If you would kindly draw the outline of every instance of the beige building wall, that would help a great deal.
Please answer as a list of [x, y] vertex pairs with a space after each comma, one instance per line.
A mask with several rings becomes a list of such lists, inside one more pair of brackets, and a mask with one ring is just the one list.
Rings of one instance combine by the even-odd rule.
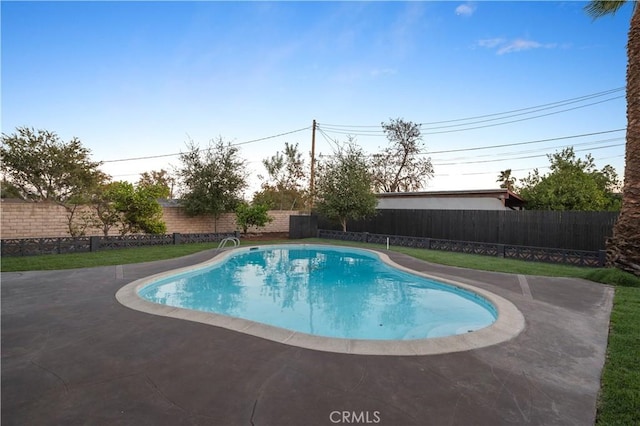
[[[15, 238], [60, 237], [70, 236], [67, 225], [67, 212], [63, 207], [49, 203], [34, 203], [3, 199], [0, 203], [0, 237], [4, 239]], [[167, 226], [167, 233], [195, 233], [232, 232], [236, 230], [235, 214], [229, 213], [221, 215], [216, 224], [213, 217], [207, 216], [188, 217], [181, 207], [169, 206], [163, 206], [163, 218]], [[247, 232], [276, 233], [289, 232], [289, 215], [298, 215], [299, 211], [270, 211], [269, 215], [274, 218], [273, 222], [262, 228], [250, 228]], [[86, 235], [103, 235], [100, 228], [87, 228]], [[109, 234], [118, 235], [117, 230], [112, 230]]]

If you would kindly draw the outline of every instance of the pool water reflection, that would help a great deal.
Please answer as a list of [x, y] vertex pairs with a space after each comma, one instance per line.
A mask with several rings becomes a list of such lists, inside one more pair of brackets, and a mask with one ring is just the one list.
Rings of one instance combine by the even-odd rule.
[[457, 335], [489, 326], [497, 319], [496, 309], [484, 298], [470, 291], [434, 281], [393, 268], [380, 260], [376, 254], [364, 250], [323, 246], [290, 246], [282, 245], [238, 252], [213, 265], [157, 280], [139, 289], [139, 296], [155, 303], [241, 318], [289, 330], [320, 336], [354, 339], [389, 340], [408, 340]]

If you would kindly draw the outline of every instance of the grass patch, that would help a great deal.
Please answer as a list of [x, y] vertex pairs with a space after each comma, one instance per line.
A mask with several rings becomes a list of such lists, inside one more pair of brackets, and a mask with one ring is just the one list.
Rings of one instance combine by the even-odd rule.
[[[150, 246], [108, 250], [103, 250], [96, 252], [39, 255], [35, 256], [3, 257], [0, 264], [0, 271], [4, 272], [23, 271], [71, 269], [90, 267], [119, 265], [169, 259], [183, 256], [218, 247], [218, 241], [208, 243], [198, 243], [174, 245]], [[250, 240], [241, 241], [241, 245], [253, 245], [257, 243]], [[274, 240], [267, 243], [275, 243], [290, 240]]]
[[54, 270], [116, 265], [145, 262], [157, 260], [163, 260], [187, 255], [217, 247], [219, 243], [196, 243], [192, 244], [157, 246], [139, 247], [122, 249], [106, 250], [96, 252], [42, 255], [17, 257], [2, 257], [1, 267], [2, 272], [36, 270]]
[[415, 249], [398, 247], [393, 250], [427, 261], [435, 263], [480, 270], [530, 275], [552, 276], [575, 277], [583, 277], [587, 268], [568, 265], [543, 263], [537, 262], [530, 262], [514, 259], [506, 259], [495, 257], [471, 254]]
[[640, 288], [617, 287], [614, 299], [614, 304], [610, 320], [610, 328], [606, 359], [601, 380], [601, 385], [596, 422], [597, 425], [640, 425], [640, 371], [638, 364], [640, 349]]
[[[584, 278], [592, 272], [596, 271], [596, 268], [581, 267], [569, 265], [535, 262], [513, 259], [507, 259], [496, 257], [472, 254], [451, 252], [394, 246], [390, 246], [390, 251], [403, 253], [422, 260], [434, 263], [465, 268], [497, 272], [531, 275]], [[386, 245], [312, 238], [303, 241], [369, 248], [386, 249]]]
[[[614, 269], [605, 269], [589, 268], [558, 264], [543, 263], [470, 254], [392, 246], [390, 250], [406, 254], [429, 262], [459, 267], [497, 272], [531, 275], [584, 278], [608, 284], [634, 286], [640, 287], [640, 279], [630, 274]], [[192, 244], [155, 246], [109, 250], [90, 253], [80, 253], [15, 257], [3, 257], [0, 266], [2, 272], [35, 270], [52, 270], [117, 265], [168, 259], [187, 255], [208, 249], [216, 248], [219, 243], [196, 243]], [[379, 249], [386, 249], [386, 245], [313, 238], [298, 241], [306, 243], [318, 243]], [[242, 240], [241, 245], [260, 245], [293, 242], [282, 238], [281, 240]]]
[[595, 269], [587, 273], [584, 278], [597, 282], [626, 287], [640, 287], [640, 277], [635, 276], [632, 274], [613, 268], [603, 268], [601, 269]]

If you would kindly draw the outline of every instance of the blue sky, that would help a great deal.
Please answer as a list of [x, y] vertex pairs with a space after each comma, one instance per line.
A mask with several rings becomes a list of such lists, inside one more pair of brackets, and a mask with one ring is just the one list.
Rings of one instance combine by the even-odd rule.
[[[218, 136], [235, 144], [302, 129], [287, 135], [241, 145], [241, 154], [248, 162], [251, 186], [246, 196], [258, 187], [257, 175], [264, 173], [261, 160], [284, 148], [284, 142], [297, 143], [305, 154], [310, 153], [312, 119], [319, 121], [316, 153], [332, 154], [331, 137], [344, 141], [350, 132], [366, 152], [373, 153], [386, 145], [379, 123], [397, 117], [423, 124], [424, 141], [436, 171], [426, 190], [495, 188], [498, 171], [512, 168], [516, 177], [525, 177], [531, 168], [548, 166], [545, 155], [572, 144], [581, 156], [591, 151], [599, 168], [610, 163], [623, 175], [624, 131], [566, 139], [558, 138], [621, 129], [626, 126], [624, 91], [626, 64], [626, 43], [631, 4], [612, 16], [594, 21], [583, 12], [582, 2], [73, 2], [1, 2], [2, 133], [12, 133], [19, 125], [56, 131], [65, 141], [76, 135], [113, 178], [136, 181], [140, 172], [180, 165], [177, 156], [131, 161], [111, 160], [179, 153], [189, 138], [203, 146]], [[558, 140], [490, 149], [477, 148], [547, 139]]]

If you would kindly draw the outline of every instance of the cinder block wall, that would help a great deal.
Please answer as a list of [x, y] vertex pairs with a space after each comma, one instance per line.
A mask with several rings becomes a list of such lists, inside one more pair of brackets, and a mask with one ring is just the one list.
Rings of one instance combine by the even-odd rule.
[[222, 232], [232, 232], [236, 230], [235, 215], [231, 214], [223, 214], [218, 220], [216, 224], [212, 216], [196, 216], [192, 217], [188, 216], [182, 208], [163, 206], [163, 219], [167, 226], [167, 233], [199, 233]]
[[[167, 226], [167, 233], [198, 233], [221, 232], [232, 232], [238, 229], [235, 214], [231, 213], [227, 213], [220, 216], [216, 222], [212, 216], [199, 216], [189, 217], [181, 207], [163, 207], [163, 218]], [[280, 233], [289, 231], [289, 216], [301, 214], [297, 211], [284, 211], [272, 210], [267, 213], [275, 220], [261, 228], [250, 227], [247, 232], [252, 232], [271, 233], [276, 232]]]
[[[16, 202], [3, 200], [0, 204], [0, 234], [2, 238], [21, 238], [69, 236], [67, 224], [67, 211], [62, 207], [54, 204], [42, 202], [38, 203]], [[88, 232], [89, 235], [102, 235], [98, 229]]]
[[[32, 203], [4, 199], [0, 203], [0, 237], [4, 239], [13, 238], [60, 237], [69, 236], [67, 224], [67, 212], [63, 207], [50, 203]], [[163, 218], [167, 226], [167, 233], [193, 233], [232, 232], [237, 229], [234, 213], [229, 213], [221, 215], [216, 224], [213, 217], [207, 216], [188, 217], [181, 207], [171, 206], [163, 206]], [[269, 215], [275, 219], [263, 228], [251, 228], [247, 231], [264, 233], [277, 232], [289, 232], [289, 215], [299, 215], [299, 211], [270, 211]], [[86, 235], [102, 235], [102, 230], [98, 228], [87, 228]], [[110, 235], [118, 235], [117, 230], [111, 230]]]

